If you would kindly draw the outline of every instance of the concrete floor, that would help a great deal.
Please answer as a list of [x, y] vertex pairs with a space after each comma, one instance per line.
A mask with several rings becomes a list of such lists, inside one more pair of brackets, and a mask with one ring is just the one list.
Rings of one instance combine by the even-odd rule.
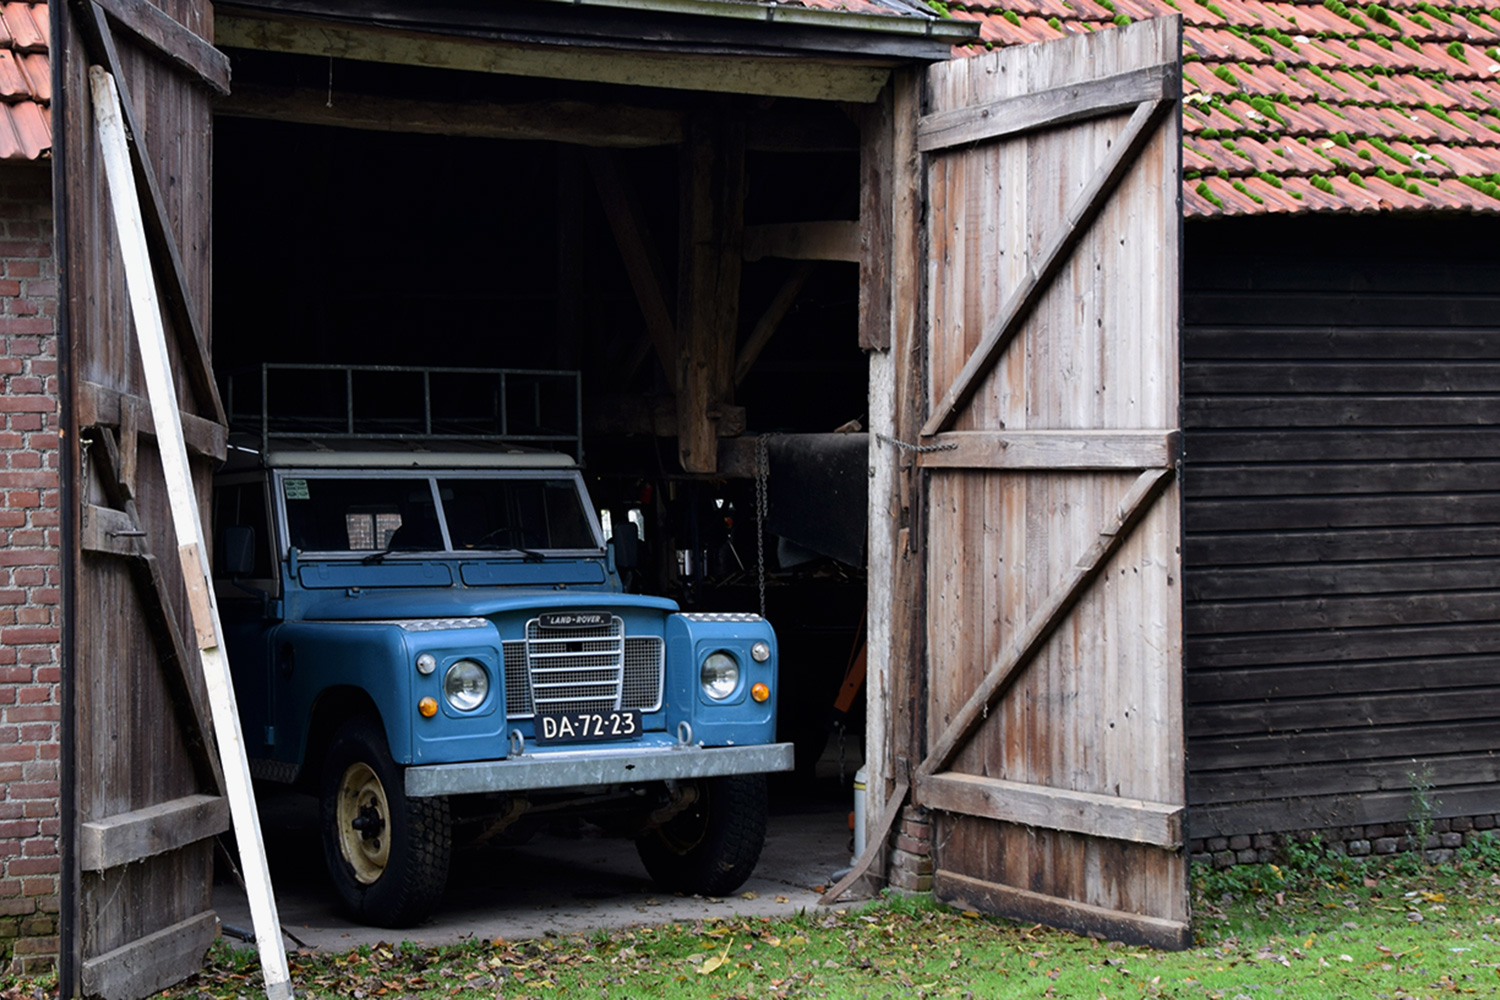
[[[849, 806], [836, 786], [794, 797], [774, 796], [767, 841], [757, 871], [735, 896], [723, 899], [675, 896], [658, 890], [650, 881], [630, 841], [542, 832], [524, 846], [471, 849], [455, 853], [447, 893], [435, 917], [420, 926], [400, 931], [354, 925], [338, 912], [322, 860], [313, 799], [301, 796], [283, 796], [260, 805], [281, 925], [307, 947], [340, 951], [361, 943], [411, 941], [426, 945], [452, 943], [471, 937], [516, 939], [713, 917], [787, 915], [815, 907], [821, 888], [832, 883], [832, 873], [850, 864]], [[249, 930], [252, 924], [245, 896], [238, 886], [222, 881], [215, 886], [214, 905], [227, 928]]]

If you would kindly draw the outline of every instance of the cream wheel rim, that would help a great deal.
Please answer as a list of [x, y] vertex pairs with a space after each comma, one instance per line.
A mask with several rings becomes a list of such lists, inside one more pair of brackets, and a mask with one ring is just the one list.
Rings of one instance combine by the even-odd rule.
[[374, 883], [383, 873], [388, 863], [390, 848], [389, 811], [388, 803], [381, 780], [367, 764], [357, 761], [345, 770], [340, 783], [337, 802], [336, 819], [339, 844], [342, 856], [352, 869], [357, 881], [366, 885]]

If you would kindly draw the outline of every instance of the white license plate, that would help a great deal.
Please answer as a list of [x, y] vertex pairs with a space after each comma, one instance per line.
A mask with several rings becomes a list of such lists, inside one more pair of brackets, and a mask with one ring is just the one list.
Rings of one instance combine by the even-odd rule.
[[600, 742], [633, 738], [641, 734], [640, 712], [636, 709], [600, 712], [572, 712], [537, 716], [535, 720], [537, 743], [576, 742]]

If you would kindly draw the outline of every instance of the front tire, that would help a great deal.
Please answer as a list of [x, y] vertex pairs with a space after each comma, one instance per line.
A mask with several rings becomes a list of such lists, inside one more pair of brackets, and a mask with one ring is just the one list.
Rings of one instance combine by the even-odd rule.
[[766, 834], [766, 778], [762, 773], [705, 779], [697, 782], [698, 799], [671, 819], [637, 839], [637, 851], [650, 876], [664, 888], [673, 891], [710, 896], [724, 896], [738, 889], [750, 876], [761, 854]]
[[452, 847], [451, 819], [446, 798], [406, 798], [402, 773], [391, 759], [384, 732], [377, 720], [366, 717], [347, 722], [334, 737], [324, 761], [320, 799], [322, 841], [327, 868], [343, 904], [353, 918], [363, 923], [392, 928], [410, 927], [428, 917], [439, 903], [446, 884]]

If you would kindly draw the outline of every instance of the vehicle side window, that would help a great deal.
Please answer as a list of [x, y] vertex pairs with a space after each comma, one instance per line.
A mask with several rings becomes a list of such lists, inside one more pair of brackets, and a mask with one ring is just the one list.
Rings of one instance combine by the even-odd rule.
[[244, 528], [253, 531], [253, 562], [249, 577], [253, 579], [269, 579], [275, 576], [271, 568], [269, 523], [263, 485], [257, 481], [218, 486], [214, 494], [214, 577], [226, 577], [230, 575], [226, 561], [229, 539], [228, 528]]

